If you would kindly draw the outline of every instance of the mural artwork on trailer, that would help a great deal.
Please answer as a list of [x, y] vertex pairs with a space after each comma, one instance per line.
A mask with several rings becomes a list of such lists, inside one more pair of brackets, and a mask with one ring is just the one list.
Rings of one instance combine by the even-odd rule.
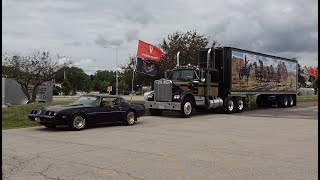
[[237, 92], [246, 91], [287, 91], [292, 92], [296, 91], [297, 87], [297, 81], [296, 83], [297, 75], [297, 63], [295, 62], [272, 58], [264, 56], [260, 56], [255, 54], [246, 53], [239, 51], [232, 51], [232, 91], [239, 91]]

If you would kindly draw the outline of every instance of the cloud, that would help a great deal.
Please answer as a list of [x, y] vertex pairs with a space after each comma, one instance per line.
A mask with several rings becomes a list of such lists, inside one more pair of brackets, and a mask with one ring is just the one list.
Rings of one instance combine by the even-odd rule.
[[[70, 58], [75, 63], [79, 63], [83, 59], [94, 59], [101, 69], [106, 65], [115, 68], [117, 59], [119, 65], [128, 62], [129, 55], [136, 54], [137, 40], [141, 39], [152, 44], [160, 44], [167, 35], [179, 30], [183, 32], [195, 30], [200, 34], [210, 36], [211, 40], [216, 40], [223, 46], [231, 46], [288, 58], [297, 57], [302, 65], [318, 64], [318, 7], [318, 0], [286, 0], [278, 1], [274, 0], [266, 1], [243, 0], [243, 1], [226, 0], [222, 2], [215, 0], [204, 0], [195, 4], [193, 0], [183, 0], [141, 1], [136, 0], [130, 1], [112, 1], [94, 0], [90, 1], [80, 0], [59, 0], [55, 1], [45, 0], [31, 0], [27, 1], [13, 0], [3, 0], [3, 12], [2, 51], [25, 53], [35, 49], [40, 50], [48, 50], [53, 54], [60, 54]], [[117, 56], [114, 48], [101, 48], [106, 46], [119, 47]]]
[[139, 40], [138, 39], [138, 30], [129, 30], [125, 35], [127, 41]]
[[102, 35], [98, 35], [98, 36], [94, 41], [96, 44], [103, 47], [107, 45], [108, 43], [108, 42]]
[[123, 40], [117, 39], [112, 40], [108, 40], [103, 36], [101, 34], [94, 40], [95, 44], [96, 44], [102, 47], [114, 46], [117, 47], [115, 46], [120, 46], [123, 42]]

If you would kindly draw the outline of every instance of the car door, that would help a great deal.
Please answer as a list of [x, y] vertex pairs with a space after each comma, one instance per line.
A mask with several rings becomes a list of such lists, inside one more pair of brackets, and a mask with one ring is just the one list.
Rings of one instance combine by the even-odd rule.
[[112, 115], [111, 117], [112, 107], [112, 103], [111, 99], [107, 98], [102, 98], [101, 101], [101, 103], [99, 107], [97, 107], [96, 117], [95, 120], [96, 118], [96, 123], [101, 123], [108, 122], [112, 121]]
[[121, 99], [120, 98], [116, 98], [112, 101], [114, 102], [113, 105], [112, 107], [111, 105], [111, 119], [113, 119], [113, 121], [119, 121], [123, 120], [124, 112], [124, 110], [121, 103], [122, 103]]

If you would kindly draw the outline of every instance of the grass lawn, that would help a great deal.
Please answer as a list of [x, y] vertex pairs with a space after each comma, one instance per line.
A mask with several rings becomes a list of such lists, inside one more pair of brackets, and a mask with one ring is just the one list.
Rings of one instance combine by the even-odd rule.
[[[72, 101], [54, 101], [56, 102], [46, 103], [35, 103], [24, 105], [19, 105], [11, 107], [6, 108], [2, 108], [2, 130], [7, 129], [20, 128], [38, 126], [38, 124], [31, 121], [27, 118], [27, 116], [31, 110], [32, 109], [36, 107], [43, 107], [55, 105], [65, 105], [71, 102]], [[318, 101], [318, 96], [297, 96], [297, 99], [298, 103], [301, 102], [307, 102]], [[252, 108], [255, 108], [255, 97], [251, 99], [251, 102]], [[145, 102], [141, 101], [137, 101], [133, 103], [142, 104]], [[146, 110], [145, 116], [146, 116], [150, 115], [148, 110]]]

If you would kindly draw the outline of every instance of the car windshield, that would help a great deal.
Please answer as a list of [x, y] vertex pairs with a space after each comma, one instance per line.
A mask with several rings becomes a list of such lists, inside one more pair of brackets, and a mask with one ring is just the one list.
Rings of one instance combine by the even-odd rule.
[[192, 81], [190, 80], [194, 79], [194, 70], [192, 69], [189, 69], [185, 70], [174, 70], [172, 76], [172, 80], [188, 81]]
[[97, 105], [99, 101], [99, 97], [95, 96], [82, 96], [80, 97], [72, 103], [69, 105], [80, 105], [78, 104], [87, 105]]

